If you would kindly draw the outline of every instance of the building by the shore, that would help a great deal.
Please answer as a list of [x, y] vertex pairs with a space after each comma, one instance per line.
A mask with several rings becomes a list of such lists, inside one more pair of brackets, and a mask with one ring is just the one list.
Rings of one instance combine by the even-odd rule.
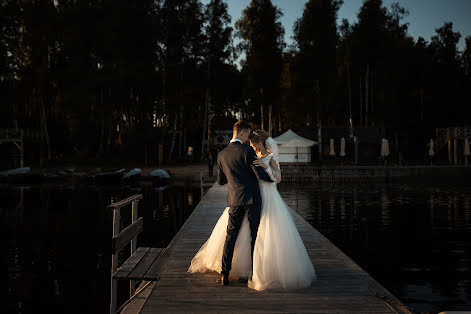
[[[312, 162], [319, 162], [319, 158], [324, 162], [334, 162], [339, 160], [339, 154], [341, 150], [341, 139], [345, 138], [345, 151], [344, 162], [355, 162], [355, 141], [357, 142], [358, 148], [358, 163], [363, 164], [376, 164], [380, 161], [381, 141], [383, 137], [379, 129], [371, 127], [355, 127], [352, 135], [348, 127], [322, 127], [321, 132], [321, 154], [319, 154], [319, 146], [317, 145], [312, 147]], [[317, 127], [304, 126], [296, 132], [301, 136], [314, 141], [319, 142], [319, 131]], [[390, 158], [395, 159], [394, 153], [396, 153], [395, 144], [390, 138], [389, 142], [391, 154]], [[330, 143], [331, 138], [334, 140], [334, 146], [335, 156], [330, 155], [331, 150]]]

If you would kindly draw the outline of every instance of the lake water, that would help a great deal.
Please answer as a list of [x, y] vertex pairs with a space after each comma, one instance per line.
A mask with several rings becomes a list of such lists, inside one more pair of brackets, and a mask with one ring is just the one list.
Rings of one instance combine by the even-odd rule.
[[[139, 206], [139, 215], [144, 217], [144, 231], [137, 242], [141, 246], [165, 247], [177, 232], [199, 201], [199, 186], [189, 183], [160, 189], [147, 184], [141, 186], [113, 187], [59, 184], [26, 187], [12, 186], [0, 186], [0, 301], [2, 313], [32, 313], [45, 312], [72, 313], [76, 312], [107, 313], [109, 309], [112, 215], [105, 205], [136, 193], [142, 193], [144, 197]], [[359, 184], [308, 185], [281, 183], [278, 188], [287, 203], [398, 298], [415, 311], [438, 312], [444, 310], [471, 310], [471, 188], [458, 185], [376, 184]], [[129, 285], [123, 280], [119, 286], [120, 303], [127, 298]], [[130, 210], [123, 209], [123, 224], [128, 225], [130, 218]], [[119, 257], [121, 262], [126, 259], [126, 252]]]
[[279, 187], [280, 192], [289, 206], [296, 211], [386, 288], [414, 311], [427, 312], [437, 312], [447, 310], [471, 310], [471, 186], [436, 184], [362, 184], [328, 184], [309, 186], [300, 184], [282, 183]]
[[[13, 186], [1, 186], [0, 191], [0, 234], [2, 241], [0, 245], [0, 313], [9, 313], [109, 313], [111, 257], [112, 213], [106, 207], [112, 201], [116, 201], [140, 192], [145, 196], [139, 203], [139, 216], [144, 217], [144, 230], [138, 240], [138, 246], [166, 247], [194, 209], [200, 198], [199, 186], [193, 186], [189, 183], [178, 186], [170, 186], [164, 189], [155, 188], [150, 185], [133, 187], [129, 186], [115, 187], [60, 184], [25, 187]], [[118, 286], [119, 304], [129, 296], [129, 281], [121, 281]], [[121, 210], [124, 227], [130, 223], [130, 205]], [[130, 253], [127, 249], [120, 257], [120, 262], [124, 261]]]

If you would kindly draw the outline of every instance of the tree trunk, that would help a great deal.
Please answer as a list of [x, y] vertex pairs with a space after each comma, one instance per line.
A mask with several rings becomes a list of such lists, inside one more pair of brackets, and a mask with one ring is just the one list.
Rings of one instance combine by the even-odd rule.
[[173, 126], [173, 131], [171, 144], [168, 157], [168, 160], [171, 160], [173, 153], [174, 148], [176, 140], [176, 133], [177, 127], [178, 113], [175, 113], [175, 116]]
[[102, 156], [103, 156], [104, 150], [104, 144], [105, 138], [104, 140], [105, 132], [105, 111], [103, 99], [103, 88], [100, 88], [100, 92], [101, 108], [101, 124], [100, 133], [99, 146], [98, 150], [97, 157], [101, 155]]
[[279, 111], [278, 118], [278, 131], [281, 135], [281, 114]]
[[368, 63], [366, 68], [365, 87], [365, 125], [368, 126], [368, 115], [369, 111], [368, 107], [369, 89], [368, 91], [369, 75], [369, 65]]
[[[208, 89], [206, 93], [205, 110], [203, 127], [202, 146], [201, 151], [201, 155], [200, 160], [203, 160], [204, 156], [204, 145], [206, 132], [206, 128], [208, 116], [208, 97], [209, 91]], [[208, 141], [208, 145], [209, 147], [209, 143]]]
[[260, 104], [261, 103], [260, 107], [261, 113], [261, 128], [263, 131], [264, 127], [264, 120], [263, 103], [263, 90], [261, 87], [260, 91], [261, 95], [261, 100]]
[[178, 153], [179, 157], [181, 157], [184, 150], [183, 145], [183, 133], [183, 113], [184, 109], [182, 104], [180, 107], [179, 113], [180, 119], [180, 123], [179, 132], [180, 130], [179, 137], [179, 146], [178, 144], [179, 149]]
[[363, 107], [362, 90], [362, 78], [360, 74], [360, 95], [359, 93], [360, 97], [360, 127], [364, 126], [363, 125]]
[[212, 102], [208, 101], [208, 125], [207, 138], [208, 142], [207, 151], [208, 156], [210, 152], [210, 147], [211, 129], [211, 113], [210, 115], [211, 109], [211, 103]]

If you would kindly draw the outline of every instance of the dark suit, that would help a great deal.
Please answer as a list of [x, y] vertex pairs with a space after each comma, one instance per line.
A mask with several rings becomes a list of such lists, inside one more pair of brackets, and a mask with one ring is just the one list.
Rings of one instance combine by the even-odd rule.
[[223, 251], [222, 269], [221, 274], [228, 275], [231, 269], [232, 260], [235, 243], [245, 214], [247, 212], [251, 233], [252, 240], [251, 244], [252, 256], [260, 220], [261, 208], [261, 197], [257, 179], [273, 182], [262, 167], [255, 167], [252, 162], [257, 159], [255, 152], [250, 146], [244, 145], [237, 141], [229, 144], [226, 148], [219, 152], [217, 165], [218, 167], [218, 182], [220, 185], [229, 184], [228, 190], [227, 205], [229, 208], [229, 218], [226, 239]]

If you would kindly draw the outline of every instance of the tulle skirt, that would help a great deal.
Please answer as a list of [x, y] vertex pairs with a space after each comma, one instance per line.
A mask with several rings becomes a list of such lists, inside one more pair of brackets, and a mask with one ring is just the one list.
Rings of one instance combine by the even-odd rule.
[[[291, 290], [303, 288], [310, 286], [312, 281], [316, 279], [315, 271], [289, 210], [278, 192], [274, 183], [260, 182], [260, 188], [262, 199], [262, 206], [261, 219], [253, 254], [253, 271], [252, 278], [248, 283], [249, 287], [256, 290]], [[223, 247], [225, 242], [229, 214], [226, 208], [214, 228], [210, 237], [193, 258], [188, 271], [192, 273], [211, 270], [221, 273]], [[248, 278], [251, 265], [251, 242], [250, 227], [248, 222], [247, 215], [245, 215], [235, 246], [230, 277], [243, 278]]]

